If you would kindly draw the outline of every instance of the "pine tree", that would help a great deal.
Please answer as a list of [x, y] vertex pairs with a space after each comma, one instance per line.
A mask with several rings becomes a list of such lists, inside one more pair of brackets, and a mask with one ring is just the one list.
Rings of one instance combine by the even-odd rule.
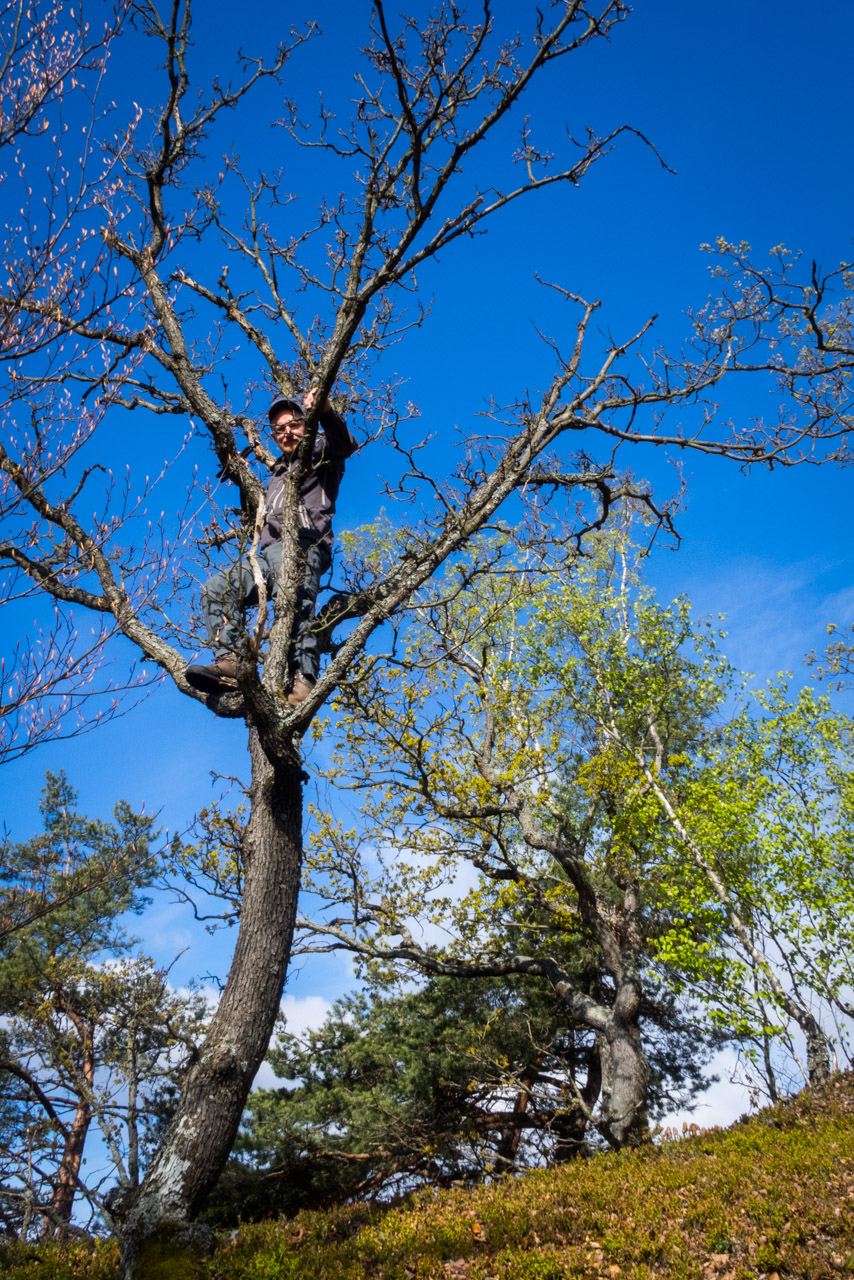
[[136, 941], [127, 931], [122, 919], [147, 905], [142, 890], [155, 871], [154, 818], [118, 802], [112, 823], [86, 818], [77, 812], [77, 797], [64, 775], [47, 774], [41, 805], [44, 831], [25, 842], [7, 845], [0, 910], [9, 923], [0, 960], [0, 1006], [5, 1022], [0, 1064], [0, 1168], [2, 1172], [1, 1212], [7, 1233], [26, 1235], [40, 1226], [41, 1234], [65, 1236], [71, 1227], [77, 1192], [84, 1192], [93, 1211], [101, 1205], [99, 1187], [85, 1185], [82, 1175], [84, 1152], [93, 1124], [98, 1125], [122, 1184], [137, 1182], [147, 1127], [144, 1111], [163, 1091], [184, 1055], [189, 1028], [199, 1012], [169, 990], [166, 973], [156, 971], [149, 959], [131, 954]]

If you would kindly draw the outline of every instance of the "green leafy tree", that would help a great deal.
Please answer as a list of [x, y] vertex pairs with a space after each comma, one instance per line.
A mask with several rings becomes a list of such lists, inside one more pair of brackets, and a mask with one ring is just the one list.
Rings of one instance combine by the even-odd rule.
[[[650, 1075], [640, 1018], [645, 988], [662, 976], [716, 1010], [717, 1025], [752, 1048], [766, 1037], [794, 1048], [791, 1026], [807, 1039], [805, 1076], [820, 1082], [833, 1063], [831, 1037], [813, 1008], [822, 998], [842, 1016], [849, 966], [822, 938], [848, 938], [854, 911], [848, 887], [849, 762], [844, 758], [845, 722], [821, 704], [750, 699], [717, 649], [711, 628], [692, 624], [687, 601], [660, 607], [637, 579], [629, 550], [619, 538], [602, 537], [595, 553], [565, 571], [539, 548], [515, 551], [508, 541], [481, 547], [457, 571], [469, 588], [421, 599], [413, 620], [397, 629], [392, 657], [370, 666], [340, 701], [342, 735], [330, 778], [361, 797], [359, 823], [349, 831], [318, 812], [310, 886], [325, 909], [300, 919], [306, 950], [342, 945], [369, 959], [391, 961], [431, 974], [474, 979], [515, 974], [544, 980], [563, 1002], [568, 1022], [597, 1035], [602, 1067], [602, 1097], [589, 1118], [614, 1146], [641, 1140], [646, 1130]], [[596, 955], [604, 980], [593, 989], [568, 967], [563, 939], [576, 933]], [[419, 941], [426, 923], [445, 932], [442, 944]]]
[[[579, 643], [591, 632], [597, 608], [626, 606], [626, 562], [609, 539], [565, 581], [556, 566], [500, 540], [479, 546], [455, 569], [465, 594], [450, 580], [440, 598], [421, 597], [413, 622], [398, 627], [392, 659], [369, 666], [340, 702], [342, 739], [331, 776], [363, 795], [359, 831], [348, 832], [319, 812], [310, 888], [330, 904], [347, 903], [351, 921], [302, 920], [309, 948], [343, 944], [366, 956], [394, 958], [437, 975], [478, 978], [514, 974], [544, 981], [563, 1004], [567, 1024], [595, 1035], [602, 1074], [601, 1096], [587, 1117], [614, 1147], [643, 1140], [647, 1126], [649, 1071], [640, 1029], [650, 934], [660, 928], [659, 905], [647, 872], [663, 858], [666, 826], [633, 767], [623, 770], [591, 723], [580, 671], [548, 672], [557, 655], [579, 655]], [[682, 745], [707, 706], [676, 672], [678, 714], [674, 714], [669, 734]], [[579, 981], [570, 957], [574, 940], [593, 955], [603, 977], [593, 985]], [[447, 932], [448, 944], [429, 948], [415, 937], [425, 921]], [[596, 659], [606, 665], [612, 657], [603, 649]], [[474, 885], [457, 889], [464, 874]]]
[[[687, 986], [747, 1049], [771, 1098], [778, 1096], [773, 1061], [782, 1049], [787, 1088], [793, 1085], [792, 1066], [803, 1081], [822, 1083], [847, 1049], [854, 895], [851, 890], [851, 721], [807, 689], [792, 698], [784, 680], [753, 694], [720, 655], [712, 629], [693, 626], [687, 600], [663, 608], [642, 592], [633, 600], [622, 591], [619, 602], [596, 602], [593, 627], [579, 638], [582, 663], [560, 659], [554, 646], [564, 639], [558, 612], [541, 618], [543, 640], [552, 650], [543, 667], [546, 677], [572, 678], [576, 695], [583, 689], [591, 728], [603, 745], [603, 753], [652, 807], [651, 818], [666, 828], [671, 872], [658, 891], [668, 925], [654, 940], [654, 955], [687, 978]], [[680, 745], [672, 729], [685, 715], [685, 690], [699, 709], [726, 711], [726, 720]]]
[[852, 842], [852, 787], [854, 756], [851, 721], [808, 688], [793, 697], [782, 679], [752, 696], [700, 756], [658, 770], [650, 759], [643, 768], [684, 854], [685, 872], [680, 886], [673, 886], [673, 907], [685, 916], [700, 902], [723, 915], [722, 928], [698, 948], [678, 929], [661, 938], [658, 952], [703, 1000], [718, 1025], [726, 1025], [746, 1047], [752, 1074], [773, 1101], [799, 1081], [821, 1081], [850, 1056], [850, 1033], [854, 902]]

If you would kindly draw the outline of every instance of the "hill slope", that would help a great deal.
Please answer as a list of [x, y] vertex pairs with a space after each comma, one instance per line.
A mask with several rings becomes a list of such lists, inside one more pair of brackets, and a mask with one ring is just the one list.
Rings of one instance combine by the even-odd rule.
[[[819, 1280], [854, 1275], [854, 1076], [839, 1076], [824, 1090], [804, 1093], [725, 1130], [708, 1131], [682, 1141], [540, 1171], [485, 1187], [420, 1196], [409, 1205], [383, 1212], [356, 1205], [327, 1213], [304, 1214], [290, 1222], [247, 1226], [233, 1239], [223, 1242], [205, 1270], [211, 1280], [570, 1280], [619, 1280], [760, 1280]], [[45, 1280], [111, 1280], [115, 1275], [115, 1247], [107, 1241], [96, 1247], [70, 1246], [61, 1258], [54, 1249], [0, 1246], [0, 1272], [11, 1264], [20, 1280], [38, 1276]]]

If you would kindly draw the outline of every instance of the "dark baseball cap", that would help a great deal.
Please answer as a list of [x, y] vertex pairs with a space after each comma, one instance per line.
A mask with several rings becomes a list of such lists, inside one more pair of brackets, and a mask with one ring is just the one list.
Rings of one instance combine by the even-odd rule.
[[284, 410], [289, 410], [296, 416], [305, 418], [305, 411], [302, 404], [298, 400], [284, 397], [275, 400], [268, 410], [268, 420], [272, 424], [276, 416]]

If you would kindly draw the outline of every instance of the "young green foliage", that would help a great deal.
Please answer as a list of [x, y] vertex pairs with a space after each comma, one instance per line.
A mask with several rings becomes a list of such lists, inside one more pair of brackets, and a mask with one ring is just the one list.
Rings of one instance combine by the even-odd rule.
[[[834, 1044], [844, 1031], [854, 899], [850, 893], [850, 726], [807, 691], [792, 705], [782, 686], [751, 697], [717, 649], [712, 627], [693, 623], [687, 600], [662, 607], [640, 583], [633, 551], [620, 536], [601, 536], [585, 558], [570, 563], [541, 545], [515, 547], [507, 537], [477, 544], [396, 630], [388, 657], [368, 664], [339, 700], [341, 737], [329, 778], [359, 796], [359, 820], [350, 830], [318, 812], [308, 884], [325, 909], [301, 920], [307, 950], [345, 946], [361, 956], [435, 975], [474, 979], [516, 974], [546, 982], [563, 1003], [568, 1024], [593, 1032], [602, 1063], [603, 1095], [588, 1117], [614, 1146], [634, 1141], [644, 1132], [648, 1081], [639, 1011], [653, 974], [704, 1003], [716, 1026], [762, 1058], [765, 1084], [774, 1097], [777, 1071], [788, 1077], [806, 1036], [805, 1077], [819, 1081], [837, 1060]], [[595, 955], [596, 983], [581, 980], [566, 959], [574, 945]]]
[[[650, 935], [662, 929], [655, 874], [666, 856], [667, 829], [635, 763], [615, 755], [596, 723], [600, 703], [595, 671], [605, 665], [624, 688], [624, 719], [632, 726], [640, 715], [627, 694], [635, 689], [634, 654], [644, 649], [646, 663], [673, 691], [672, 739], [683, 743], [707, 713], [708, 691], [689, 689], [679, 667], [657, 641], [651, 608], [640, 594], [617, 542], [602, 537], [590, 558], [574, 561], [571, 580], [562, 571], [566, 548], [519, 547], [506, 537], [478, 543], [396, 632], [393, 654], [367, 668], [341, 699], [341, 744], [330, 776], [361, 795], [358, 835], [319, 814], [308, 885], [337, 912], [345, 902], [350, 916], [302, 922], [312, 948], [342, 944], [365, 956], [402, 962], [428, 973], [472, 979], [515, 974], [546, 983], [563, 1007], [566, 1025], [592, 1034], [603, 1087], [582, 1103], [586, 1116], [614, 1146], [639, 1140], [646, 1127], [649, 1073], [640, 1033]], [[628, 609], [636, 610], [638, 634], [628, 645], [619, 629]], [[574, 957], [587, 953], [589, 967], [582, 978]], [[429, 945], [416, 936], [426, 928], [436, 940]]]

